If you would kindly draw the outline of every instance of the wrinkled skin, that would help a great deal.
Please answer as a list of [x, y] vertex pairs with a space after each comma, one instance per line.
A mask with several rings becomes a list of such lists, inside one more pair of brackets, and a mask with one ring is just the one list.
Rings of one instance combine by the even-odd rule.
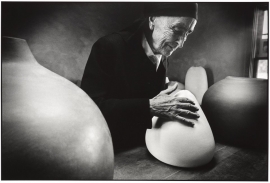
[[176, 84], [171, 87], [167, 89], [162, 91], [156, 96], [152, 99], [150, 99], [150, 110], [152, 114], [153, 115], [158, 117], [167, 118], [179, 121], [189, 126], [194, 127], [194, 123], [189, 119], [195, 119], [200, 117], [198, 113], [195, 112], [199, 110], [195, 105], [195, 103], [191, 100], [187, 98], [183, 97], [175, 97], [171, 95], [170, 94], [174, 92], [177, 88], [177, 84]]
[[152, 31], [152, 37], [150, 41], [150, 45], [152, 49], [155, 54], [160, 54], [167, 57], [171, 55], [177, 48], [182, 48], [187, 38], [187, 36], [193, 32], [197, 21], [196, 19], [188, 17], [166, 17], [163, 16], [159, 17], [150, 17], [149, 20], [149, 26]]
[[[148, 41], [151, 48], [156, 55], [162, 55], [167, 57], [171, 55], [177, 48], [182, 48], [187, 38], [187, 36], [193, 32], [197, 21], [196, 19], [188, 17], [166, 17], [163, 16], [159, 17], [149, 17], [149, 27], [152, 31], [152, 35]], [[199, 110], [194, 104], [194, 102], [186, 98], [179, 98], [169, 95], [178, 87], [176, 85], [166, 90], [162, 91], [156, 96], [150, 100], [150, 110], [152, 115], [157, 117], [168, 118], [182, 122], [192, 127], [195, 124], [189, 119], [194, 119], [199, 118], [199, 115], [195, 112]]]

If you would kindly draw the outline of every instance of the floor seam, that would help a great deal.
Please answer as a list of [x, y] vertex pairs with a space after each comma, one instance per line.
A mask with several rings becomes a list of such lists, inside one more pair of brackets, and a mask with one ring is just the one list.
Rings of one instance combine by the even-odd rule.
[[165, 179], [166, 179], [179, 172], [181, 172], [179, 171], [181, 170], [177, 171], [174, 173], [173, 173], [170, 175], [164, 178]]
[[215, 152], [215, 153], [227, 147], [225, 146], [223, 147], [222, 147]]

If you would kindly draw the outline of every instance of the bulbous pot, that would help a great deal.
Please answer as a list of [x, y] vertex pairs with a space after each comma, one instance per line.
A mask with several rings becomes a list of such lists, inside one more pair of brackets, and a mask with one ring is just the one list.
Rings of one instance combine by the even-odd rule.
[[37, 63], [28, 46], [25, 40], [14, 38], [3, 37], [2, 40], [2, 168], [2, 180], [67, 180], [90, 179], [113, 179], [114, 157], [111, 136], [106, 122], [99, 109], [84, 91], [66, 79], [54, 73]]
[[268, 143], [268, 84], [267, 80], [263, 79], [232, 77], [229, 76], [213, 85], [208, 89], [203, 98], [202, 107], [213, 131], [213, 133], [216, 139], [227, 143], [249, 147], [266, 147]]
[[153, 117], [152, 122], [152, 129], [147, 130], [145, 138], [147, 147], [150, 153], [159, 160], [167, 164], [180, 167], [196, 167], [204, 165], [211, 161], [213, 157], [215, 148], [215, 143], [213, 135], [211, 129], [205, 116], [198, 102], [193, 94], [187, 90], [180, 90], [172, 95], [179, 97], [185, 97], [190, 99], [195, 102], [195, 106], [199, 108], [198, 113], [201, 116], [197, 119], [190, 119], [196, 124], [192, 127], [178, 121], [174, 121], [162, 118]]

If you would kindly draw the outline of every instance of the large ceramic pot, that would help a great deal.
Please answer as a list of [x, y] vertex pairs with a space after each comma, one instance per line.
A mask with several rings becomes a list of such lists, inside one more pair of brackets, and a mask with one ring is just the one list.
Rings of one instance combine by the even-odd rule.
[[112, 142], [110, 132], [103, 116], [98, 108], [85, 92], [72, 83], [38, 64], [32, 54], [25, 40], [12, 38], [2, 38], [2, 149], [2, 179], [23, 180], [42, 180], [47, 179], [59, 180], [66, 179], [70, 180], [83, 179], [113, 179], [114, 158]]
[[195, 97], [192, 93], [187, 90], [180, 90], [172, 95], [179, 97], [185, 97], [190, 99], [194, 101], [197, 108], [199, 108], [198, 114], [201, 116], [197, 119], [192, 121], [196, 124], [192, 127], [178, 121], [174, 121], [166, 119], [155, 117], [152, 120], [152, 129], [147, 130], [145, 138], [147, 147], [149, 151], [152, 155], [158, 159], [163, 162], [174, 166], [183, 167], [194, 167], [201, 166], [208, 163], [213, 158], [215, 147], [215, 143], [213, 135], [211, 129], [205, 116], [200, 106]]
[[267, 146], [268, 136], [267, 138], [268, 124], [268, 84], [267, 80], [250, 78], [232, 77], [226, 77], [226, 78], [216, 83], [208, 89], [203, 98], [202, 107], [213, 131], [214, 136], [218, 140], [233, 144], [254, 147], [263, 147]]

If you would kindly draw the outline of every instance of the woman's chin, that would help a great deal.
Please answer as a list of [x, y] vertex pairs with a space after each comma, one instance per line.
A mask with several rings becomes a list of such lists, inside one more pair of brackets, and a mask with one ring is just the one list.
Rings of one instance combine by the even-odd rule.
[[162, 55], [166, 56], [167, 57], [171, 55], [171, 54], [176, 50], [171, 47], [167, 45], [167, 46], [164, 47], [162, 51]]
[[175, 51], [173, 50], [164, 50], [162, 53], [163, 56], [167, 57], [171, 56], [171, 54]]

